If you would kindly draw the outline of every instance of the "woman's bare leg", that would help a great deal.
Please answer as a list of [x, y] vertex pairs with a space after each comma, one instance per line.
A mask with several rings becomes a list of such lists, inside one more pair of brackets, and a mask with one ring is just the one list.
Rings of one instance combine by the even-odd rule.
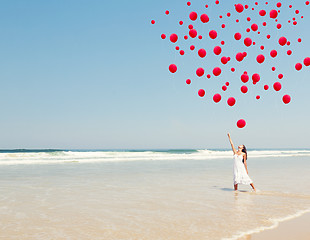
[[255, 187], [254, 186], [252, 182], [251, 184], [250, 184], [254, 191], [256, 191]]
[[238, 189], [238, 184], [235, 184], [234, 186], [234, 190], [237, 191]]

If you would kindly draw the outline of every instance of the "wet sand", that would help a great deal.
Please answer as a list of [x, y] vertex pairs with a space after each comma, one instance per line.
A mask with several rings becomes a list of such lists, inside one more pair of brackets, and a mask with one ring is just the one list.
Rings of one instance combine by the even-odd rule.
[[306, 214], [294, 219], [286, 221], [280, 223], [278, 227], [274, 229], [264, 231], [260, 233], [251, 235], [246, 239], [250, 240], [272, 240], [276, 239], [287, 240], [294, 240], [292, 239], [301, 240], [310, 240], [310, 213], [306, 213]]

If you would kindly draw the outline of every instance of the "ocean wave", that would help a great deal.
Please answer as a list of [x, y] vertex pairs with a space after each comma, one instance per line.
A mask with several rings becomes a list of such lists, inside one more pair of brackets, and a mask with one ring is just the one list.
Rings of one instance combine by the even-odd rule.
[[[221, 159], [227, 159], [232, 157], [232, 150], [214, 150], [202, 149], [200, 150], [139, 150], [105, 151], [95, 150], [91, 151], [89, 150], [85, 151], [81, 150], [29, 150], [25, 151], [15, 150], [6, 151], [2, 150], [0, 153], [0, 165], [29, 164], [50, 164], [74, 162], [84, 163], [99, 162], [139, 161], [182, 160], [198, 160]], [[248, 156], [252, 158], [281, 157], [306, 156], [310, 156], [310, 150], [248, 150]]]
[[269, 222], [272, 224], [268, 226], [263, 226], [243, 232], [240, 232], [236, 234], [231, 237], [227, 238], [222, 238], [222, 240], [237, 240], [252, 234], [263, 232], [263, 231], [268, 230], [274, 229], [278, 227], [280, 223], [285, 221], [294, 219], [299, 217], [307, 213], [310, 213], [310, 209], [304, 209], [306, 210], [301, 210], [297, 212], [294, 214], [286, 216], [281, 218], [277, 218], [269, 219]]

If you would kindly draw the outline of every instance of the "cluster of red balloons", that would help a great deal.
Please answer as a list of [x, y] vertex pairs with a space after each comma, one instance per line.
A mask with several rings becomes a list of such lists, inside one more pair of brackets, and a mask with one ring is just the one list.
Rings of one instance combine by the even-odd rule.
[[[233, 32], [233, 38], [237, 41], [241, 41], [247, 49], [252, 48], [256, 45], [253, 34], [261, 34], [266, 26], [268, 31], [273, 27], [279, 32], [283, 27], [278, 18], [281, 13], [284, 4], [277, 2], [269, 11], [267, 8], [268, 2], [264, 2], [266, 6], [258, 9], [251, 7], [247, 4], [244, 5], [240, 3], [234, 5], [236, 13], [227, 12], [225, 15], [229, 18], [232, 16], [237, 16], [236, 22], [238, 25], [240, 21], [238, 16], [244, 14], [251, 14], [247, 11], [253, 10], [252, 16], [245, 17], [247, 22], [251, 22], [255, 17], [255, 10], [257, 10], [259, 17], [266, 19], [262, 24], [252, 23], [245, 30], [245, 35], [240, 32]], [[210, 55], [210, 52], [220, 59], [219, 63], [226, 65], [231, 61], [231, 56], [222, 56], [225, 46], [225, 41], [219, 38], [219, 40], [222, 46], [217, 45], [213, 46], [213, 53], [205, 48], [196, 49], [195, 45], [191, 43], [197, 39], [201, 40], [203, 37], [194, 25], [205, 24], [221, 20], [211, 19], [207, 12], [200, 15], [194, 11], [190, 11], [186, 19], [192, 24], [188, 25], [187, 35], [181, 36], [175, 33], [171, 33], [169, 37], [171, 43], [175, 44], [179, 41], [183, 39], [191, 42], [189, 49], [196, 52], [198, 56], [203, 59]], [[293, 52], [289, 47], [293, 39], [288, 39], [283, 35], [276, 39], [269, 34], [263, 36], [259, 36], [258, 41], [266, 39], [268, 41], [274, 40], [278, 46], [267, 53], [257, 53], [255, 61], [259, 64], [264, 64], [269, 56], [272, 59], [282, 56], [280, 53], [284, 50], [287, 56], [291, 56]], [[250, 75], [245, 71], [241, 76], [242, 85], [240, 91], [244, 94], [248, 93], [249, 88], [248, 83], [251, 77], [254, 86], [262, 79], [260, 73], [254, 73]], [[302, 71], [303, 65], [307, 67], [310, 65], [310, 58], [306, 57], [300, 63], [294, 63], [296, 71]], [[236, 63], [244, 61], [248, 55], [247, 52], [237, 51], [232, 59], [236, 59]], [[273, 83], [273, 89], [278, 93], [282, 88], [282, 83], [280, 82], [284, 77], [283, 73], [278, 73], [278, 81]], [[218, 40], [219, 35], [216, 29], [208, 30], [207, 40], [211, 41]], [[200, 78], [205, 76], [210, 80], [211, 74], [205, 74], [206, 70], [200, 66], [196, 70], [196, 75]], [[219, 66], [213, 68], [212, 73], [214, 77], [219, 77], [226, 68]], [[298, 16], [300, 12], [297, 8], [294, 12], [295, 16], [288, 20], [288, 24], [296, 25]], [[220, 93], [213, 94], [213, 102], [218, 103], [223, 99]], [[292, 98], [286, 93], [282, 98], [283, 104], [289, 104]], [[232, 107], [236, 105], [236, 99], [230, 96], [227, 101], [228, 106]], [[176, 73], [178, 69], [176, 64], [171, 64], [168, 69], [172, 73]], [[243, 118], [236, 122], [239, 128], [242, 128], [247, 124]], [[203, 89], [198, 89], [198, 96], [204, 97], [207, 92]], [[178, 46], [174, 48], [179, 51], [180, 55], [184, 55], [186, 50], [182, 49]], [[226, 82], [222, 87], [222, 91], [227, 91], [230, 82]], [[264, 45], [259, 45], [259, 51], [266, 51]], [[269, 84], [262, 86], [265, 91], [269, 90]], [[181, 27], [186, 21], [184, 19], [178, 22]], [[186, 84], [191, 85], [193, 80], [187, 79]], [[162, 33], [160, 38], [167, 39], [166, 34]], [[276, 24], [268, 23], [268, 19], [277, 23]], [[221, 3], [219, 1], [215, 1], [215, 7]], [[226, 28], [226, 24], [219, 24], [222, 28]], [[256, 94], [255, 98], [258, 100], [262, 97]], [[235, 72], [235, 68], [231, 66], [230, 71]], [[187, 6], [191, 7], [191, 2], [186, 2]], [[301, 43], [302, 39], [298, 37], [297, 42]], [[167, 9], [164, 14], [169, 15], [170, 13]], [[309, 5], [309, 1], [305, 1], [305, 6]], [[151, 20], [151, 24], [155, 25], [155, 20]], [[223, 19], [224, 14], [219, 16], [219, 19]], [[276, 71], [274, 65], [270, 70]], [[259, 2], [255, 2], [255, 6], [259, 6]], [[205, 8], [209, 8], [209, 5], [205, 5]], [[291, 8], [294, 6], [290, 5], [287, 7]], [[270, 47], [270, 42], [266, 44]], [[245, 36], [251, 32], [251, 35]], [[302, 15], [299, 19], [303, 19]], [[262, 80], [267, 81], [267, 79]]]

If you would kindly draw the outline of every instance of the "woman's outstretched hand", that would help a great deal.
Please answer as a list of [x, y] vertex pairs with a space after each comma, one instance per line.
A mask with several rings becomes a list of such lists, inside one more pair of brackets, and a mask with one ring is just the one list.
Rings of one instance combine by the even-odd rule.
[[233, 151], [235, 155], [236, 152], [236, 149], [235, 149], [232, 141], [230, 135], [230, 133], [227, 133], [229, 140], [230, 143]]

